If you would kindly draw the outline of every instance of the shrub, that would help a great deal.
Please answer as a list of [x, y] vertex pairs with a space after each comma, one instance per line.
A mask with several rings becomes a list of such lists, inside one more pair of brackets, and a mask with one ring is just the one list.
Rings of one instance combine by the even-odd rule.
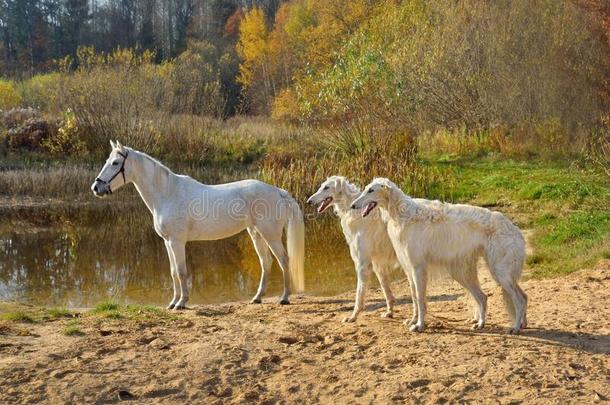
[[36, 75], [27, 80], [20, 82], [18, 88], [23, 100], [23, 105], [35, 108], [39, 110], [54, 113], [58, 112], [57, 106], [60, 86], [61, 86], [62, 76], [57, 72]]
[[64, 113], [64, 119], [60, 127], [52, 134], [48, 137], [44, 139], [41, 143], [45, 150], [50, 153], [56, 155], [74, 155], [72, 156], [84, 155], [86, 152], [85, 144], [79, 139], [79, 133], [74, 114], [70, 109]]
[[14, 82], [0, 79], [0, 110], [5, 110], [17, 107], [21, 105], [22, 99], [20, 95], [16, 89]]
[[371, 121], [391, 123], [419, 130], [434, 130], [440, 127], [490, 127], [498, 123], [509, 126], [545, 123], [541, 135], [553, 137], [559, 135], [556, 128], [567, 128], [571, 131], [582, 125], [590, 127], [596, 124], [607, 107], [599, 96], [608, 68], [607, 47], [589, 15], [572, 2], [549, 0], [527, 0], [483, 2], [472, 0], [457, 2], [425, 2], [411, 0], [402, 2], [387, 2], [381, 10], [359, 28], [338, 51], [333, 63], [321, 69], [308, 69], [305, 75], [296, 76], [301, 116], [309, 121], [339, 124], [348, 120], [365, 117]]

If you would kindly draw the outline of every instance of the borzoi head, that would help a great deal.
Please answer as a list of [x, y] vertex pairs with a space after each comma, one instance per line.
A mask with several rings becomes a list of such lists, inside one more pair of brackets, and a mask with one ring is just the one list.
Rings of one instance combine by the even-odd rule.
[[362, 210], [362, 216], [365, 217], [369, 215], [372, 210], [378, 206], [385, 208], [387, 207], [390, 201], [391, 193], [398, 187], [392, 182], [385, 178], [376, 178], [368, 185], [365, 188], [358, 198], [354, 200], [351, 206], [352, 209]]
[[112, 148], [112, 150], [107, 160], [91, 187], [91, 189], [98, 198], [110, 194], [115, 190], [127, 183], [125, 172], [129, 150], [126, 148], [117, 141], [116, 142], [110, 141]]
[[306, 202], [309, 204], [318, 206], [317, 211], [318, 213], [322, 213], [333, 204], [345, 202], [347, 207], [350, 201], [347, 201], [351, 196], [358, 192], [358, 188], [344, 177], [340, 176], [331, 176], [321, 184], [317, 192], [310, 197]]

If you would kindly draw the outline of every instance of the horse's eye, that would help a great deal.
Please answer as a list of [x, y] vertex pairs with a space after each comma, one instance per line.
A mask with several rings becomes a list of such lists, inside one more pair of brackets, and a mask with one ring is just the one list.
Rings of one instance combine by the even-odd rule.
[[373, 188], [370, 188], [368, 192], [371, 193], [374, 191]]
[[329, 188], [329, 186], [326, 186], [322, 189], [324, 190], [328, 190]]
[[115, 161], [111, 164], [114, 166], [118, 165], [120, 163], [117, 161]]

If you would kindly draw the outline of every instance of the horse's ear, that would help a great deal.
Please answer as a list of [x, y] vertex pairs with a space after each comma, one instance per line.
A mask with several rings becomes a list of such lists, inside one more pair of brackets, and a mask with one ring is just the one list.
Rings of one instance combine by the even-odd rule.
[[115, 143], [111, 140], [109, 141], [112, 148], [113, 149], [115, 149], [116, 148]]
[[122, 153], [124, 150], [124, 148], [122, 144], [117, 140], [116, 142], [116, 146]]

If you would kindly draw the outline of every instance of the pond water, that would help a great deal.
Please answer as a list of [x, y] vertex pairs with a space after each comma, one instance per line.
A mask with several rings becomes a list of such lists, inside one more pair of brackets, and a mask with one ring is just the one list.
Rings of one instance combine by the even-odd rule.
[[[128, 202], [96, 204], [88, 206], [63, 204], [53, 207], [20, 208], [13, 207], [0, 210], [0, 300], [13, 300], [46, 306], [90, 307], [101, 301], [110, 299], [125, 303], [166, 305], [172, 297], [172, 284], [166, 251], [162, 241], [153, 230], [151, 217], [141, 202]], [[190, 304], [200, 304], [248, 300], [256, 293], [260, 275], [259, 262], [248, 235], [244, 232], [231, 238], [219, 241], [191, 242], [187, 245], [187, 265], [192, 286]], [[320, 218], [306, 218], [306, 293], [317, 295], [329, 295], [355, 289], [355, 277], [352, 263], [337, 220], [330, 212]], [[279, 267], [275, 262], [269, 280], [266, 297], [280, 296], [282, 279]]]

